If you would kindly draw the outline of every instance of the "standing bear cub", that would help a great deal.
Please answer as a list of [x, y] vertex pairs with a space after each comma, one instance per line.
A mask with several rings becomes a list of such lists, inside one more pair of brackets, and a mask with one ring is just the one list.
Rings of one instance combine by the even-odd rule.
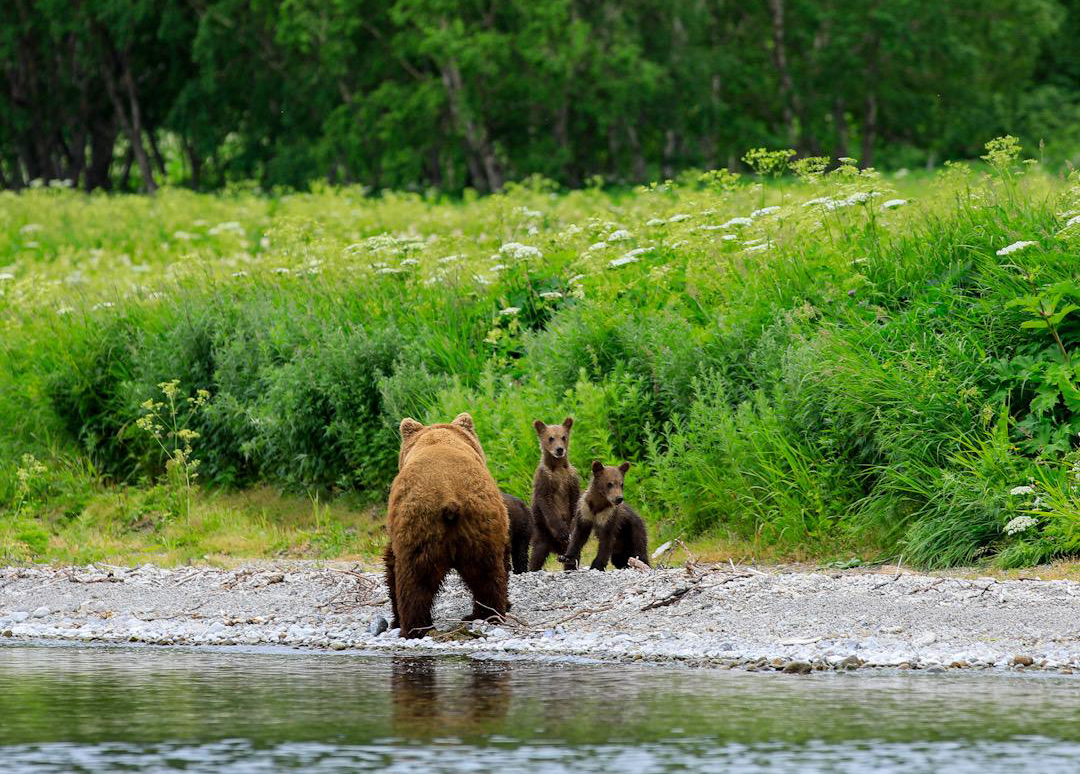
[[623, 491], [624, 477], [630, 466], [627, 462], [617, 467], [604, 465], [598, 460], [592, 463], [592, 479], [576, 510], [568, 550], [561, 558], [567, 571], [577, 568], [582, 548], [595, 527], [599, 544], [597, 554], [590, 568], [604, 571], [609, 561], [618, 569], [627, 568], [631, 556], [648, 565], [646, 526], [641, 517], [624, 502]]
[[474, 596], [473, 619], [506, 614], [508, 574], [506, 563], [509, 533], [507, 509], [497, 485], [487, 469], [485, 457], [470, 415], [462, 412], [451, 423], [426, 426], [408, 417], [400, 425], [399, 471], [392, 484], [388, 508], [389, 543], [385, 555], [386, 578], [395, 626], [404, 638], [420, 638], [432, 628], [431, 603], [450, 569], [455, 569]]
[[529, 571], [541, 570], [549, 554], [561, 555], [567, 551], [570, 527], [580, 495], [580, 483], [577, 472], [569, 463], [569, 447], [570, 431], [573, 424], [573, 417], [566, 417], [562, 424], [548, 425], [537, 419], [533, 425], [538, 437], [541, 451], [541, 459], [534, 476], [531, 508], [533, 521], [531, 554], [529, 564]]

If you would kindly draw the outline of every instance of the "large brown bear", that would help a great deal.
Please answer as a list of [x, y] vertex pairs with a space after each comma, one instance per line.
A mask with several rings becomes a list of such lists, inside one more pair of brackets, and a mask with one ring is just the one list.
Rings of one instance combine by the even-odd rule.
[[646, 525], [640, 516], [624, 502], [623, 492], [624, 478], [630, 466], [626, 461], [619, 466], [605, 466], [599, 461], [593, 461], [591, 481], [576, 510], [568, 550], [560, 558], [566, 570], [576, 569], [582, 548], [595, 527], [599, 544], [597, 554], [590, 568], [604, 571], [609, 561], [618, 569], [627, 568], [631, 556], [648, 565]]
[[424, 425], [410, 418], [402, 419], [399, 471], [391, 487], [388, 509], [389, 544], [385, 556], [386, 577], [393, 613], [393, 627], [399, 628], [403, 637], [420, 638], [432, 628], [431, 606], [448, 570], [455, 569], [474, 596], [473, 619], [506, 614], [508, 576], [506, 563], [509, 523], [506, 508], [497, 485], [487, 469], [485, 456], [468, 413], [460, 414], [449, 424]]
[[576, 469], [569, 462], [569, 442], [573, 419], [567, 416], [561, 424], [548, 425], [539, 419], [533, 423], [540, 444], [541, 458], [535, 472], [531, 507], [533, 523], [532, 528], [532, 544], [529, 565], [529, 572], [541, 570], [549, 554], [563, 555], [567, 549], [571, 523], [577, 507], [580, 491], [580, 483]]

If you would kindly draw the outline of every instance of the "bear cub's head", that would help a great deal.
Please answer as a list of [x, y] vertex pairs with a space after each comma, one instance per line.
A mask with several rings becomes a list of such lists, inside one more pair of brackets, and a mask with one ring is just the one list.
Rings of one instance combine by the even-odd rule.
[[542, 452], [556, 459], [561, 459], [568, 456], [570, 432], [573, 422], [572, 417], [566, 417], [562, 424], [547, 425], [539, 419], [534, 421], [533, 426], [538, 436], [540, 447]]
[[593, 502], [606, 501], [609, 506], [616, 506], [624, 502], [623, 490], [625, 474], [630, 468], [630, 462], [624, 462], [618, 466], [606, 466], [598, 460], [593, 460], [592, 465], [592, 480], [589, 487]]

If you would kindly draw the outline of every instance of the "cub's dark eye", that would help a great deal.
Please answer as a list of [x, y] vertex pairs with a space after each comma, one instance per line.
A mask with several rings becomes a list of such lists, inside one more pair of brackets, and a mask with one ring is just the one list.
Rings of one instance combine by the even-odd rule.
[[553, 436], [549, 436], [549, 442], [555, 441]]
[[607, 485], [607, 488], [610, 489], [613, 487], [613, 484], [609, 482]]
[[564, 442], [566, 441], [566, 436], [564, 435], [561, 440]]

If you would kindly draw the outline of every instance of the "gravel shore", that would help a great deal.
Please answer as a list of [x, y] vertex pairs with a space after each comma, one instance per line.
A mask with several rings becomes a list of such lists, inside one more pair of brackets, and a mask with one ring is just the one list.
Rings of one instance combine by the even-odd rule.
[[255, 565], [229, 571], [211, 568], [13, 567], [0, 569], [0, 636], [8, 638], [187, 645], [283, 645], [304, 648], [410, 653], [432, 652], [516, 656], [543, 659], [581, 658], [783, 670], [789, 672], [880, 667], [937, 671], [948, 669], [1080, 669], [1080, 583], [1069, 581], [1007, 581], [937, 577], [908, 573], [821, 573], [766, 571], [718, 565], [656, 570], [541, 572], [511, 577], [512, 614], [505, 623], [462, 625], [458, 619], [470, 609], [470, 597], [455, 575], [450, 578], [435, 603], [436, 634], [420, 640], [404, 640], [379, 625], [391, 616], [381, 575], [309, 563], [283, 566]]

